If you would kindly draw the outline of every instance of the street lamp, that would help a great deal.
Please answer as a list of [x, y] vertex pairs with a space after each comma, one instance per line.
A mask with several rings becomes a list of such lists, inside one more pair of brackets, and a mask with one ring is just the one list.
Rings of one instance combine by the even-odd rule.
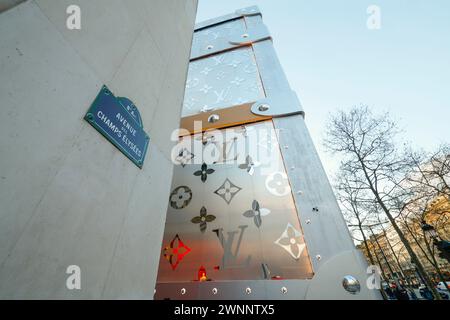
[[450, 264], [450, 242], [441, 239], [433, 226], [428, 224], [424, 221], [423, 221], [421, 227], [424, 233], [424, 235], [429, 237], [429, 238], [433, 240], [433, 244], [437, 247], [440, 253], [439, 256], [444, 259], [446, 259]]

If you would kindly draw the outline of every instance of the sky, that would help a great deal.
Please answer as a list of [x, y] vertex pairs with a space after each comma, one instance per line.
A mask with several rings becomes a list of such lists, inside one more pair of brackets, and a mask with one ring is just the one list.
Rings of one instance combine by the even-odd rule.
[[[404, 130], [402, 138], [415, 147], [430, 151], [443, 142], [450, 142], [450, 1], [444, 0], [289, 0], [199, 0], [197, 22], [231, 13], [240, 8], [257, 5], [262, 13], [264, 22], [270, 30], [278, 56], [293, 90], [297, 92], [306, 114], [306, 122], [328, 175], [332, 179], [339, 164], [332, 155], [325, 152], [322, 144], [326, 120], [334, 111], [361, 104], [369, 105], [375, 112], [389, 111]], [[380, 7], [380, 30], [371, 30], [366, 26], [369, 15], [366, 10], [371, 4]]]

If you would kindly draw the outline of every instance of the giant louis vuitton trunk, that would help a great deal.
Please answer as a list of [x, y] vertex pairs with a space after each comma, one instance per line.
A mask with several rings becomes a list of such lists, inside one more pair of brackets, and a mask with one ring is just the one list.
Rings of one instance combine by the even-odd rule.
[[161, 252], [155, 299], [378, 299], [377, 291], [367, 289], [366, 282], [368, 276], [364, 260], [354, 246], [317, 153], [305, 125], [305, 114], [296, 94], [291, 89], [276, 55], [270, 34], [257, 7], [249, 7], [225, 16], [198, 24], [194, 34], [180, 130], [176, 136], [179, 140], [173, 154], [175, 167]]

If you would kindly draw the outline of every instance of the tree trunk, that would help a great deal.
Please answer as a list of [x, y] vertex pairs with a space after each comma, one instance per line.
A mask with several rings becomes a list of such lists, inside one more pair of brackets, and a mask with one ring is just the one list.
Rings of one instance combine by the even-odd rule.
[[409, 254], [418, 271], [422, 276], [425, 282], [425, 283], [432, 292], [436, 300], [442, 300], [440, 295], [437, 291], [428, 275], [425, 270], [422, 264], [415, 253], [412, 249], [408, 241], [402, 231], [397, 224], [390, 211], [386, 206], [384, 202], [381, 198], [379, 193], [375, 188], [367, 171], [366, 166], [362, 158], [357, 154], [358, 159], [361, 165], [366, 179], [368, 183], [370, 188], [376, 199], [376, 201], [380, 206], [388, 218], [397, 233], [399, 237]]
[[[366, 236], [365, 235], [361, 224], [359, 224], [359, 228], [363, 238], [363, 240], [371, 265], [375, 266], [375, 263], [371, 252], [368, 245]], [[383, 297], [384, 300], [388, 300], [387, 294], [384, 291], [384, 289], [382, 285], [380, 287], [380, 292]], [[379, 267], [383, 273], [384, 273], [380, 265]]]
[[391, 274], [392, 278], [394, 278], [395, 281], [398, 285], [398, 282], [396, 278], [395, 273], [392, 268], [381, 246], [378, 240], [376, 235], [374, 233], [371, 227], [369, 227], [369, 229], [371, 232], [380, 251], [384, 259], [389, 270]]
[[[375, 251], [374, 254], [379, 266], [382, 273], [383, 280], [389, 285], [388, 277], [386, 275], [383, 268], [382, 267], [381, 263]], [[389, 300], [389, 298], [384, 290], [382, 284], [380, 290], [382, 295], [385, 300]], [[370, 253], [370, 248], [369, 251]]]
[[410, 281], [409, 277], [407, 277], [402, 267], [399, 259], [387, 236], [386, 230], [384, 229], [383, 225], [381, 225], [383, 232], [383, 234], [390, 249], [397, 263], [399, 269], [402, 275], [402, 279], [406, 282], [407, 285], [411, 286], [412, 284]]
[[426, 285], [432, 292], [436, 300], [442, 300], [442, 299], [425, 270], [422, 264], [413, 250], [410, 245], [408, 241], [401, 230], [398, 226], [395, 220], [391, 215], [389, 211], [385, 206], [381, 199], [380, 199], [379, 203], [382, 207], [387, 216], [398, 235], [403, 244], [408, 252], [419, 273], [420, 273], [424, 280]]
[[359, 225], [359, 228], [363, 238], [363, 240], [371, 265], [375, 265], [375, 264], [371, 251], [369, 249], [368, 242], [367, 244], [367, 239], [365, 235], [361, 225]]

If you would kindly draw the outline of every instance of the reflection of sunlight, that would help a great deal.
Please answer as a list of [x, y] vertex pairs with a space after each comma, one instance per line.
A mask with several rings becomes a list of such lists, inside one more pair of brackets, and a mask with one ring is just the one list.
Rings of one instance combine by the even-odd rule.
[[[228, 107], [231, 105], [237, 105], [258, 100], [265, 97], [255, 60], [253, 50], [244, 47], [195, 61], [190, 62], [184, 100], [186, 102], [182, 112], [184, 117], [206, 111], [221, 109]], [[199, 41], [199, 36], [196, 31], [195, 41]], [[232, 24], [240, 23], [239, 21], [232, 22]]]
[[[178, 198], [172, 198], [173, 206], [169, 206], [164, 237], [164, 244], [169, 243], [177, 233], [191, 250], [176, 267], [173, 271], [166, 259], [161, 259], [158, 277], [158, 283], [167, 282], [198, 281], [198, 271], [203, 268], [207, 275], [207, 281], [246, 280], [267, 279], [267, 269], [271, 274], [270, 278], [297, 279], [311, 278], [312, 272], [308, 251], [303, 239], [299, 220], [272, 121], [266, 121], [220, 130], [213, 130], [181, 138], [178, 143], [194, 155], [190, 161], [192, 165], [176, 166], [174, 172], [172, 191]], [[291, 226], [295, 232], [295, 243], [287, 243], [292, 237], [285, 241], [280, 238], [286, 233], [286, 226]], [[211, 216], [207, 222], [202, 220], [201, 210]], [[202, 168], [209, 170], [201, 180]], [[186, 190], [192, 190], [192, 195], [186, 194]], [[191, 154], [186, 152], [186, 157], [190, 158]]]

